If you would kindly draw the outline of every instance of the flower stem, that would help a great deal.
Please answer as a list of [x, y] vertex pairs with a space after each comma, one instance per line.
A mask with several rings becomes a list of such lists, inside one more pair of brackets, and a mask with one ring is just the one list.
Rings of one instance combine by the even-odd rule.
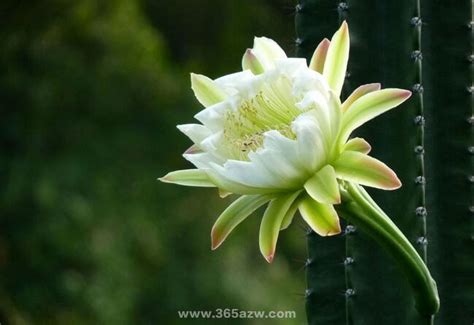
[[341, 193], [343, 196], [342, 204], [336, 206], [339, 214], [341, 216], [364, 231], [381, 245], [393, 256], [400, 266], [405, 274], [414, 292], [417, 311], [423, 315], [435, 315], [439, 309], [439, 298], [436, 284], [422, 259], [408, 240], [400, 230], [374, 201], [364, 189], [358, 185], [350, 183], [346, 183], [341, 186]]

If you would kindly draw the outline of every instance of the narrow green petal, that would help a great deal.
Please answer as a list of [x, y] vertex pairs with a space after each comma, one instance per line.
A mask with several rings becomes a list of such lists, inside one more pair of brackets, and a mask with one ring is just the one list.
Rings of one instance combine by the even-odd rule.
[[233, 229], [253, 212], [261, 206], [269, 201], [272, 197], [261, 195], [245, 195], [240, 197], [236, 200], [219, 216], [214, 225], [211, 232], [211, 241], [213, 250], [220, 246]]
[[362, 138], [356, 137], [357, 138], [350, 139], [344, 146], [343, 150], [348, 151], [354, 151], [359, 152], [364, 154], [368, 154], [371, 150], [371, 146], [366, 140]]
[[222, 101], [226, 98], [225, 92], [216, 85], [214, 81], [207, 77], [202, 75], [191, 73], [191, 86], [198, 101], [205, 107], [213, 105]]
[[158, 180], [166, 183], [170, 183], [187, 186], [204, 187], [217, 187], [209, 178], [207, 174], [203, 170], [195, 169], [188, 169], [186, 170], [179, 170], [171, 172]]
[[344, 82], [349, 54], [350, 41], [347, 23], [344, 21], [338, 31], [332, 37], [325, 61], [323, 73], [331, 89], [339, 96]]
[[326, 38], [320, 42], [312, 56], [309, 67], [311, 69], [322, 74], [323, 72], [324, 66], [326, 59], [328, 50], [330, 45], [330, 41]]
[[260, 228], [259, 240], [260, 250], [262, 254], [269, 263], [271, 263], [275, 253], [279, 232], [281, 228], [283, 220], [295, 199], [296, 199], [300, 192], [296, 192], [294, 193], [281, 195], [273, 199], [269, 204], [263, 216]]
[[357, 99], [347, 110], [343, 115], [339, 143], [342, 144], [346, 142], [351, 132], [368, 121], [385, 112], [401, 104], [411, 96], [411, 92], [407, 90], [392, 88], [394, 89], [385, 89], [371, 92]]
[[338, 133], [339, 133], [342, 119], [341, 103], [339, 98], [333, 91], [329, 91], [330, 116], [331, 124], [330, 122], [331, 127], [332, 139], [337, 139]]
[[380, 90], [382, 84], [378, 83], [372, 83], [370, 84], [366, 84], [361, 86], [354, 90], [350, 96], [345, 100], [341, 107], [342, 111], [343, 112], [347, 111], [348, 108], [359, 98], [371, 92], [375, 91]]
[[305, 183], [304, 187], [309, 195], [315, 200], [322, 203], [331, 204], [338, 204], [341, 200], [340, 196], [339, 189], [334, 169], [331, 165], [327, 165], [320, 170]]
[[284, 218], [283, 219], [280, 230], [283, 230], [289, 227], [293, 220], [295, 215], [298, 208], [299, 203], [298, 199], [296, 199], [288, 210]]
[[396, 174], [390, 168], [380, 161], [376, 159], [356, 151], [346, 151], [341, 154], [339, 159], [335, 162], [334, 167], [338, 178], [363, 185], [386, 190], [393, 190], [400, 187], [401, 183]]
[[340, 228], [339, 218], [334, 208], [331, 204], [326, 204], [320, 203], [308, 196], [306, 196], [301, 199], [299, 206], [299, 210], [303, 218], [306, 222], [315, 232], [321, 236], [330, 236], [338, 234], [341, 232], [341, 226]]
[[252, 50], [253, 49], [247, 49], [242, 59], [242, 66], [243, 70], [250, 70], [254, 75], [260, 74], [264, 72], [264, 69], [262, 65], [258, 59], [254, 54]]

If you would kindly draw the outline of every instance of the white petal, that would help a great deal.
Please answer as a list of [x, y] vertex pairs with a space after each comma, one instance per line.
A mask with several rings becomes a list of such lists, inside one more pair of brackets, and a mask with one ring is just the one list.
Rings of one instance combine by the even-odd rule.
[[286, 182], [280, 178], [276, 177], [260, 164], [257, 162], [229, 160], [224, 165], [226, 176], [231, 180], [245, 185], [254, 187], [275, 188], [276, 190], [280, 188], [286, 188]]
[[307, 69], [301, 69], [296, 72], [298, 72], [295, 76], [293, 88], [293, 96], [299, 97], [307, 92], [312, 91], [317, 91], [326, 95], [330, 88], [325, 78], [319, 73], [310, 69], [306, 68]]
[[316, 91], [312, 91], [305, 94], [304, 99], [295, 105], [303, 111], [310, 111], [313, 119], [315, 120], [319, 127], [320, 131], [324, 137], [322, 138], [326, 151], [329, 151], [331, 143], [332, 136], [331, 127], [331, 117], [330, 108], [328, 104], [327, 98], [322, 94]]
[[223, 131], [219, 131], [212, 134], [203, 140], [201, 142], [199, 145], [202, 150], [212, 155], [213, 157], [213, 161], [220, 164], [224, 164], [227, 159], [226, 157], [227, 153], [221, 149], [224, 147], [222, 143], [223, 139]]
[[251, 80], [255, 78], [255, 77], [250, 70], [243, 71], [227, 75], [226, 75], [215, 80], [214, 81], [218, 86], [222, 88], [230, 95], [234, 95], [237, 93], [237, 89], [239, 89], [243, 83], [249, 82]]
[[269, 131], [264, 134], [264, 141], [263, 148], [249, 154], [250, 161], [242, 161], [230, 160], [225, 163], [223, 175], [233, 182], [239, 183], [246, 186], [262, 188], [272, 188], [277, 191], [281, 190], [294, 189], [302, 186], [305, 180], [316, 171], [325, 163], [327, 156], [322, 143], [322, 135], [313, 114], [309, 113], [301, 114], [293, 124], [293, 129], [297, 136], [297, 140], [293, 140], [285, 137], [275, 130]]
[[201, 152], [203, 153], [187, 154], [183, 154], [183, 157], [190, 162], [199, 169], [204, 169], [209, 168], [209, 163], [214, 161], [212, 154], [205, 152]]
[[301, 164], [308, 173], [312, 174], [324, 164], [326, 159], [326, 153], [324, 141], [325, 137], [320, 128], [320, 124], [317, 120], [315, 111], [313, 109], [312, 111], [302, 114], [296, 118], [296, 119], [292, 124], [292, 128], [296, 135], [297, 151], [297, 156], [301, 162]]
[[183, 133], [191, 139], [195, 144], [199, 144], [202, 141], [207, 137], [211, 135], [211, 131], [206, 127], [202, 125], [198, 124], [184, 124], [180, 125], [177, 125], [177, 128]]
[[297, 141], [288, 138], [284, 136], [279, 132], [274, 130], [264, 133], [264, 148], [269, 149], [275, 152], [279, 155], [281, 163], [286, 165], [291, 166], [297, 170], [301, 173], [303, 173], [306, 171], [305, 164], [304, 160], [302, 161], [298, 154], [299, 154], [299, 149]]
[[209, 164], [210, 168], [205, 170], [209, 177], [212, 182], [218, 187], [226, 192], [244, 195], [259, 194], [265, 194], [275, 192], [275, 189], [269, 188], [262, 188], [247, 186], [242, 184], [238, 182], [234, 182], [227, 177], [225, 168], [219, 165], [212, 162]]
[[[249, 153], [249, 161], [229, 160], [222, 165], [218, 165], [212, 164], [212, 169], [216, 171], [217, 176], [233, 183], [241, 185], [245, 187], [271, 189], [275, 192], [300, 188], [309, 176], [315, 172], [323, 162], [325, 158], [324, 151], [323, 154], [318, 154], [318, 148], [322, 147], [317, 126], [309, 122], [300, 121], [297, 125], [298, 140], [292, 140], [285, 137], [275, 130], [264, 133], [264, 147], [254, 152]], [[235, 189], [229, 190], [235, 193]], [[242, 195], [247, 193], [240, 192]]]
[[249, 159], [254, 162], [259, 164], [269, 172], [271, 173], [273, 177], [288, 180], [287, 182], [297, 183], [302, 177], [301, 169], [299, 168], [289, 160], [282, 157], [282, 153], [274, 150], [266, 148], [262, 148], [255, 152], [249, 153]]
[[324, 111], [325, 115], [324, 116], [324, 120], [329, 120], [328, 114], [329, 116], [328, 98], [325, 93], [317, 91], [308, 91], [310, 92], [305, 92], [304, 96], [302, 100], [296, 103], [296, 105], [299, 109], [303, 111], [307, 111], [312, 109], [319, 108]]
[[213, 131], [217, 131], [222, 129], [223, 121], [224, 123], [225, 114], [227, 111], [232, 110], [232, 106], [230, 101], [226, 99], [226, 101], [210, 106], [196, 114], [194, 117], [199, 121], [205, 125], [209, 130]]
[[184, 154], [189, 154], [202, 153], [203, 151], [198, 145], [194, 144], [185, 151]]
[[275, 67], [275, 61], [278, 59], [282, 59], [287, 57], [285, 53], [277, 43], [271, 39], [264, 37], [254, 37], [254, 45], [253, 50], [255, 55], [265, 70], [271, 69]]
[[204, 151], [215, 153], [218, 149], [222, 140], [223, 132], [224, 131], [219, 131], [217, 132], [212, 134], [207, 137], [201, 141], [200, 146]]
[[290, 79], [297, 78], [298, 75], [308, 70], [306, 60], [303, 58], [283, 58], [285, 59], [280, 59], [275, 62], [277, 63], [275, 73], [278, 75], [284, 75], [290, 78]]

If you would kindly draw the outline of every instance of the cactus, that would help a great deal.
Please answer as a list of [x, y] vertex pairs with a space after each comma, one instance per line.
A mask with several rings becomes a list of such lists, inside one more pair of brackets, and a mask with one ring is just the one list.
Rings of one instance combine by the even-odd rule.
[[[345, 288], [345, 274], [342, 265], [345, 242], [338, 237], [329, 237], [323, 238], [317, 235], [312, 231], [308, 231], [307, 235], [308, 247], [308, 258], [306, 263], [307, 271], [307, 289], [305, 294], [308, 314], [308, 319], [316, 324], [342, 324], [345, 320], [345, 314], [340, 312], [345, 309], [344, 293]], [[296, 41], [298, 54], [309, 59], [319, 41], [326, 37], [330, 37], [338, 27], [338, 19], [333, 0], [325, 0], [321, 1], [301, 1], [296, 7], [296, 25], [298, 36]], [[315, 21], [320, 22], [315, 25]]]
[[467, 324], [474, 319], [474, 293], [472, 249], [473, 214], [472, 171], [472, 60], [471, 2], [464, 0], [452, 4], [448, 1], [384, 0], [335, 1], [327, 0], [301, 0], [296, 8], [297, 50], [299, 56], [309, 58], [320, 40], [331, 35], [341, 20], [347, 20], [351, 30], [351, 52], [344, 94], [351, 92], [357, 85], [380, 81], [384, 87], [399, 87], [413, 90], [415, 96], [400, 109], [380, 118], [379, 122], [366, 125], [359, 133], [373, 143], [373, 154], [393, 167], [404, 184], [402, 188], [392, 193], [375, 191], [371, 194], [408, 238], [431, 268], [440, 288], [442, 309], [434, 321], [430, 316], [421, 316], [414, 307], [414, 298], [406, 280], [391, 258], [365, 234], [348, 223], [344, 235], [332, 238], [320, 238], [312, 233], [308, 233], [307, 290], [307, 316], [310, 324], [431, 324]]
[[422, 4], [424, 25], [422, 42], [425, 49], [423, 63], [427, 129], [426, 140], [427, 195], [429, 247], [428, 256], [434, 276], [438, 281], [442, 305], [441, 311], [437, 318], [439, 324], [472, 324], [474, 320], [474, 260], [473, 256], [474, 246], [473, 158], [474, 132], [472, 96], [472, 27], [471, 23], [472, 7], [471, 0], [460, 0], [453, 3], [446, 1], [432, 1], [424, 0]]

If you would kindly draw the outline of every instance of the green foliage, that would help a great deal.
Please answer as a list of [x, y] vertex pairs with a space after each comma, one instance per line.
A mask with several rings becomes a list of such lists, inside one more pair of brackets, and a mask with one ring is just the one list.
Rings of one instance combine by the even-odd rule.
[[[258, 243], [246, 240], [248, 233], [258, 228], [259, 221], [252, 217], [219, 251], [211, 253], [209, 236], [212, 223], [227, 203], [222, 202], [213, 190], [186, 189], [158, 183], [156, 179], [171, 170], [189, 166], [180, 156], [190, 142], [174, 128], [176, 124], [189, 122], [198, 105], [191, 96], [188, 70], [216, 75], [238, 69], [245, 46], [250, 47], [253, 33], [290, 38], [292, 26], [278, 29], [256, 22], [259, 14], [269, 12], [262, 21], [289, 20], [275, 9], [274, 5], [261, 1], [227, 2], [229, 19], [213, 23], [217, 31], [202, 23], [207, 12], [223, 14], [216, 1], [202, 2], [199, 11], [194, 11], [195, 5], [183, 9], [183, 2], [169, 3], [121, 0], [113, 1], [51, 1], [2, 1], [1, 8], [2, 16], [0, 62], [0, 94], [2, 101], [0, 172], [3, 180], [0, 211], [0, 319], [1, 323], [114, 324], [145, 323], [178, 323], [177, 310], [210, 310], [227, 307], [254, 310], [296, 310], [300, 320], [304, 316], [297, 293], [302, 291], [302, 273], [297, 273], [298, 264], [284, 257], [301, 254], [302, 231], [294, 227], [289, 230], [279, 248], [279, 256], [271, 267], [259, 256]], [[198, 30], [214, 33], [207, 38]], [[186, 40], [194, 40], [188, 48]], [[235, 44], [230, 36], [239, 38]]]

